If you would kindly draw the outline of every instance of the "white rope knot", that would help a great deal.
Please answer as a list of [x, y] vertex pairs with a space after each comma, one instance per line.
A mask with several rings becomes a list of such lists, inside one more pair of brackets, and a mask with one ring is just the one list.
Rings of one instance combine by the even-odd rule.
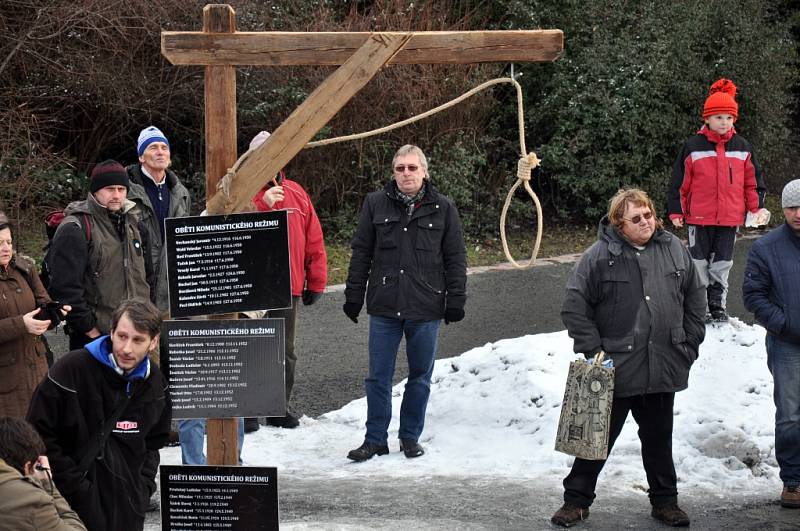
[[517, 177], [523, 181], [531, 181], [531, 171], [540, 165], [540, 160], [535, 153], [532, 152], [518, 160]]

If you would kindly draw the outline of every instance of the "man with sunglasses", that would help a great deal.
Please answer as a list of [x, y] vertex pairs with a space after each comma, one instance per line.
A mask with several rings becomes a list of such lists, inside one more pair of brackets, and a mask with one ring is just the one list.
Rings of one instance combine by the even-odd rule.
[[392, 380], [400, 341], [405, 336], [409, 373], [402, 400], [399, 430], [400, 448], [408, 459], [425, 454], [418, 438], [422, 433], [437, 345], [438, 329], [443, 318], [446, 324], [463, 320], [466, 295], [466, 254], [459, 215], [453, 202], [438, 192], [429, 180], [426, 156], [417, 146], [405, 145], [398, 150], [393, 159], [394, 178], [380, 191], [369, 194], [363, 204], [357, 229], [352, 244], [352, 254], [345, 291], [344, 313], [356, 324], [366, 294], [369, 319], [369, 374], [365, 381], [368, 408], [365, 439], [360, 447], [349, 452], [348, 459], [358, 462], [388, 453], [388, 429], [392, 416]]
[[[663, 229], [650, 198], [640, 189], [619, 190], [610, 202], [608, 213], [601, 221], [597, 240], [582, 256], [574, 268], [567, 283], [561, 316], [574, 343], [574, 351], [592, 357], [601, 350], [612, 358], [615, 367], [614, 396], [609, 425], [608, 449], [610, 453], [630, 411], [638, 425], [643, 464], [647, 475], [652, 517], [673, 526], [689, 526], [689, 517], [677, 505], [677, 479], [672, 455], [673, 408], [675, 392], [687, 388], [690, 367], [696, 359], [705, 334], [706, 290], [690, 254], [677, 237]], [[569, 474], [564, 480], [564, 504], [550, 519], [554, 524], [569, 527], [587, 518], [594, 498], [597, 480], [605, 462], [576, 458]]]

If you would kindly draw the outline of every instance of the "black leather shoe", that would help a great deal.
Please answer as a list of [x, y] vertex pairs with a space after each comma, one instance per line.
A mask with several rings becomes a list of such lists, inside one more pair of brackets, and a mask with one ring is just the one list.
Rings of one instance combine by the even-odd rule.
[[258, 431], [260, 427], [257, 417], [245, 417], [244, 420], [244, 434], [251, 433]]
[[417, 457], [422, 456], [425, 452], [423, 448], [417, 441], [410, 439], [400, 439], [400, 448], [401, 450], [407, 458], [413, 458]]
[[366, 461], [376, 455], [380, 456], [388, 454], [389, 452], [388, 446], [384, 445], [377, 445], [369, 442], [365, 442], [358, 448], [350, 451], [347, 456], [351, 460], [358, 462]]
[[287, 413], [286, 416], [280, 417], [267, 417], [266, 421], [268, 425], [281, 428], [288, 429], [293, 429], [299, 427], [299, 419], [290, 413]]

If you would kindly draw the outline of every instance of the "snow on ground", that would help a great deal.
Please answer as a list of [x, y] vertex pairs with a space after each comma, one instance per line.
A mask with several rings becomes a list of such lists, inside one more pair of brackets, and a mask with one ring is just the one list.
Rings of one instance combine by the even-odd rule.
[[[425, 427], [421, 440], [427, 455], [412, 461], [404, 458], [397, 445], [398, 418], [404, 381], [393, 388], [393, 418], [389, 431], [390, 454], [362, 463], [352, 463], [345, 457], [348, 451], [362, 444], [366, 417], [366, 398], [361, 398], [316, 419], [304, 417], [299, 428], [290, 430], [267, 427], [245, 437], [243, 457], [246, 466], [278, 466], [279, 476], [318, 478], [355, 477], [493, 476], [559, 485], [573, 459], [553, 449], [569, 362], [579, 357], [572, 353], [572, 343], [565, 331], [503, 340], [473, 349], [457, 357], [436, 361]], [[732, 490], [743, 495], [778, 491], [781, 485], [774, 453], [774, 410], [771, 377], [766, 366], [763, 328], [732, 319], [728, 324], [710, 326], [690, 375], [689, 389], [676, 395], [673, 449], [681, 492], [702, 490], [714, 494]], [[604, 490], [640, 491], [647, 490], [635, 424], [630, 416], [599, 481]], [[180, 464], [180, 448], [162, 449], [162, 464]]]

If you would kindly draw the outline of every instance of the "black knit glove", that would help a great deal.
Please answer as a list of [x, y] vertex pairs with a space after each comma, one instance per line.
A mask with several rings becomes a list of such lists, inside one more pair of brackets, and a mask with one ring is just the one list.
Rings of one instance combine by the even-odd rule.
[[357, 318], [361, 310], [362, 304], [351, 302], [345, 302], [343, 306], [343, 310], [349, 319], [355, 323], [359, 323]]
[[452, 322], [456, 322], [460, 321], [464, 318], [465, 314], [464, 310], [461, 308], [445, 308], [445, 314], [444, 319], [446, 325]]
[[315, 292], [308, 290], [304, 290], [302, 293], [302, 301], [304, 305], [312, 305], [318, 301], [322, 296], [322, 292]]

